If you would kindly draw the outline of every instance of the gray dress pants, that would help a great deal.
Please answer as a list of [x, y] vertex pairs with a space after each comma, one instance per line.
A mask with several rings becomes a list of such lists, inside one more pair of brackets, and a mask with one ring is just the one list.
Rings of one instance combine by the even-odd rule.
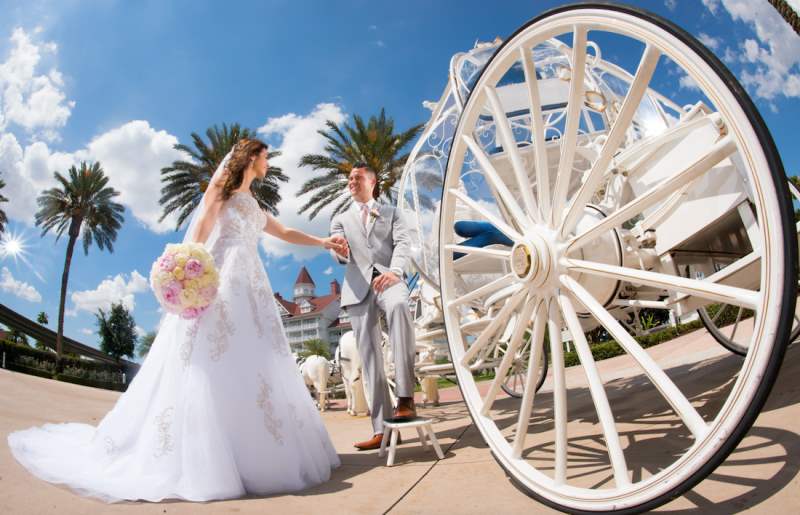
[[415, 338], [412, 319], [408, 304], [408, 288], [403, 280], [377, 294], [371, 287], [365, 298], [359, 304], [351, 305], [346, 308], [354, 333], [362, 363], [362, 370], [366, 384], [374, 433], [384, 433], [383, 420], [392, 416], [392, 406], [385, 371], [381, 342], [382, 338], [379, 323], [379, 309], [385, 313], [388, 326], [389, 342], [392, 347], [395, 369], [395, 394], [399, 397], [413, 397], [415, 384], [414, 370], [415, 348]]

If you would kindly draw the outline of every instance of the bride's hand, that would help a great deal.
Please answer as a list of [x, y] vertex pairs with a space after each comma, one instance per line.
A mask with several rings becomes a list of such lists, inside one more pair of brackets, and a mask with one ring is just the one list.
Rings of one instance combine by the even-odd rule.
[[323, 246], [327, 249], [331, 249], [342, 256], [347, 257], [349, 253], [349, 248], [346, 240], [343, 236], [339, 235], [336, 235], [323, 239]]

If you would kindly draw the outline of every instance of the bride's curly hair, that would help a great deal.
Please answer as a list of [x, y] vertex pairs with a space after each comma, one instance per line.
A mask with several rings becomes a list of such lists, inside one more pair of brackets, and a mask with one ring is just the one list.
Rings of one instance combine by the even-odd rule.
[[268, 149], [268, 145], [256, 138], [242, 138], [234, 146], [233, 153], [226, 166], [226, 172], [221, 194], [224, 201], [228, 200], [231, 196], [234, 190], [238, 189], [241, 185], [243, 180], [245, 171], [251, 163], [251, 158], [258, 156], [262, 150]]

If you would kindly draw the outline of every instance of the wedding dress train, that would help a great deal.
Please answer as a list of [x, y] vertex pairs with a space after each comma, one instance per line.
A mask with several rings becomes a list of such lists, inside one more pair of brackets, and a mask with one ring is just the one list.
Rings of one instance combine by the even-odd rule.
[[318, 412], [299, 373], [287, 341], [268, 278], [258, 257], [258, 241], [267, 218], [250, 193], [236, 193], [224, 204], [217, 222], [221, 234], [210, 249], [220, 273], [220, 290], [214, 304], [197, 320], [184, 320], [172, 314], [164, 315], [158, 334], [136, 377], [97, 427], [78, 423], [50, 424], [9, 434], [8, 441], [14, 457], [32, 473], [46, 481], [66, 485], [79, 493], [112, 502], [125, 499], [156, 501], [170, 497], [198, 501], [297, 491], [326, 481], [340, 462]]

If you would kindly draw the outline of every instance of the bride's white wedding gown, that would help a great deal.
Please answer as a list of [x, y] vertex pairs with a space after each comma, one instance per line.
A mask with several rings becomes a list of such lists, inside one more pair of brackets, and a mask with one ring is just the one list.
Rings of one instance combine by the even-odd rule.
[[199, 319], [188, 321], [166, 314], [150, 350], [133, 382], [97, 427], [79, 423], [51, 424], [12, 433], [7, 439], [15, 458], [37, 477], [110, 502], [126, 499], [156, 501], [170, 497], [197, 501], [296, 491], [326, 481], [340, 462], [291, 354], [269, 281], [257, 253], [258, 240], [267, 218], [250, 193], [235, 193], [223, 206], [218, 219], [220, 236], [210, 249], [220, 273], [220, 289], [214, 304]]

